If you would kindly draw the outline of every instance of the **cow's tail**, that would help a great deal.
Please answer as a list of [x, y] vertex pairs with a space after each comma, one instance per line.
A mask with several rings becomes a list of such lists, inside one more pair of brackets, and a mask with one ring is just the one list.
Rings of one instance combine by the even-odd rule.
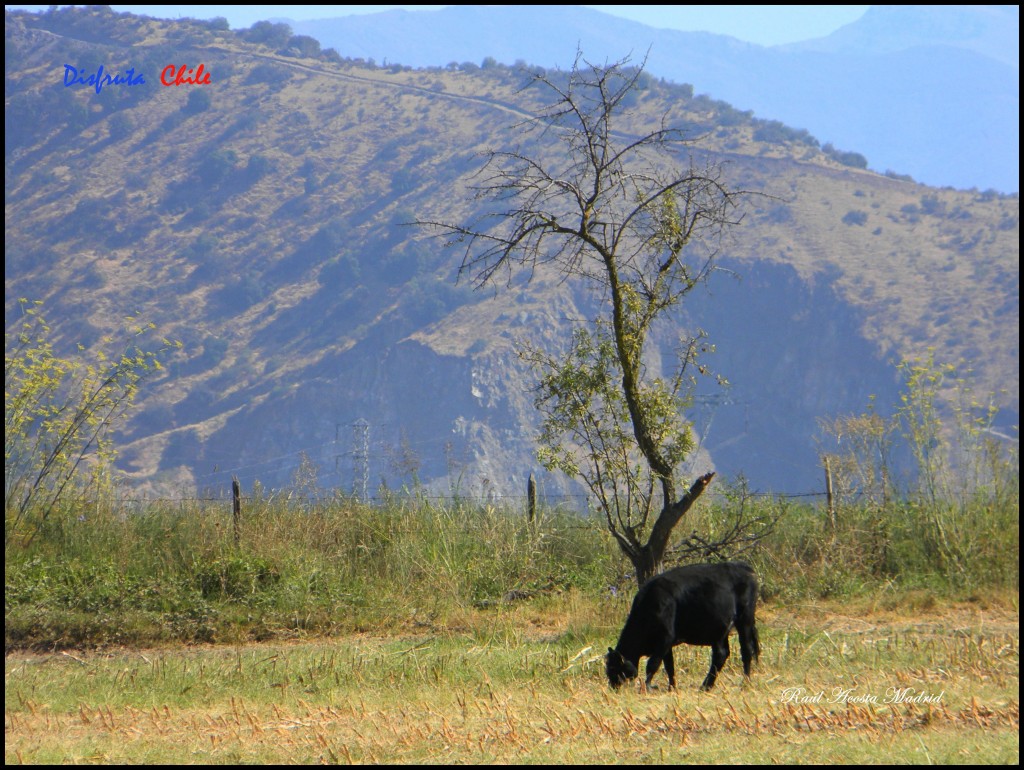
[[745, 574], [743, 582], [744, 586], [742, 599], [740, 603], [741, 621], [749, 631], [752, 648], [753, 658], [759, 661], [760, 651], [760, 646], [755, 617], [756, 613], [756, 606], [759, 595], [759, 582], [755, 571], [752, 566], [744, 562], [739, 562], [741, 568]]

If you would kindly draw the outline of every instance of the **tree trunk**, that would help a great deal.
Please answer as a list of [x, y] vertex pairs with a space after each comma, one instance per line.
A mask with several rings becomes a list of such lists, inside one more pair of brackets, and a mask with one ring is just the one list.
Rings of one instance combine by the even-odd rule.
[[676, 502], [665, 505], [653, 527], [647, 544], [634, 553], [626, 552], [635, 567], [638, 587], [643, 585], [648, 579], [661, 572], [665, 553], [672, 530], [708, 486], [716, 473], [710, 472], [698, 478], [685, 495]]

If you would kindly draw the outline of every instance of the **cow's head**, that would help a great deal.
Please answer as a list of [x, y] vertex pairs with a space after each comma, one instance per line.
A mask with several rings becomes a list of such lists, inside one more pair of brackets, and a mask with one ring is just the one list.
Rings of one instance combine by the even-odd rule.
[[638, 670], [636, 664], [625, 658], [618, 652], [609, 647], [606, 657], [606, 671], [610, 685], [614, 689], [616, 689], [627, 681], [636, 678], [638, 674]]

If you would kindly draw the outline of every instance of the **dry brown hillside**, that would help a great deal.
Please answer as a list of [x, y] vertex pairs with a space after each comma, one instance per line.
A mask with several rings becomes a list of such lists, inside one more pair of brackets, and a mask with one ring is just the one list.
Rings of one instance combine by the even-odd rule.
[[[475, 293], [454, 281], [460, 254], [407, 224], [417, 218], [456, 221], [477, 214], [471, 188], [481, 152], [517, 142], [516, 123], [535, 112], [542, 94], [523, 87], [529, 74], [511, 67], [410, 69], [378, 66], [308, 46], [308, 39], [254, 40], [210, 22], [150, 20], [100, 9], [71, 8], [39, 15], [6, 12], [6, 322], [10, 329], [19, 297], [40, 299], [66, 350], [117, 330], [128, 313], [156, 322], [162, 335], [183, 340], [184, 350], [148, 388], [120, 440], [123, 469], [140, 491], [222, 489], [231, 474], [273, 486], [287, 485], [304, 455], [317, 465], [323, 486], [350, 488], [359, 470], [369, 471], [371, 490], [421, 481], [442, 490], [517, 492], [534, 467], [529, 382], [510, 349], [516, 335], [558, 341], [587, 310], [577, 289], [544, 277], [495, 295]], [[818, 416], [864, 410], [870, 395], [895, 399], [894, 360], [927, 354], [974, 369], [979, 392], [994, 393], [1007, 432], [1019, 415], [1019, 198], [928, 187], [857, 168], [856, 154], [827, 152], [807, 133], [764, 121], [683, 87], [649, 78], [621, 127], [626, 135], [666, 118], [693, 131], [695, 153], [723, 163], [732, 184], [770, 197], [752, 197], [723, 262], [741, 281], [723, 274], [678, 323], [707, 327], [719, 349], [715, 365], [734, 385], [706, 437], [704, 461], [768, 487], [785, 477], [799, 487], [817, 483], [813, 437]], [[144, 86], [63, 87], [65, 64], [80, 70], [143, 73]], [[210, 85], [165, 87], [158, 80], [168, 62], [205, 66]], [[364, 453], [351, 426], [361, 419], [369, 425]]]

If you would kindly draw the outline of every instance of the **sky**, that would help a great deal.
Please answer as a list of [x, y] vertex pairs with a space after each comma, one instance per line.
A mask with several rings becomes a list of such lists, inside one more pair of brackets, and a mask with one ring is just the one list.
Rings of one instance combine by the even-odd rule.
[[[587, 7], [657, 28], [685, 31], [702, 31], [729, 35], [744, 41], [764, 45], [775, 45], [822, 37], [861, 17], [869, 6], [863, 5], [770, 5], [764, 6], [742, 5], [595, 5]], [[227, 6], [208, 5], [144, 6], [112, 5], [116, 12], [129, 12], [163, 18], [190, 17], [206, 19], [221, 16], [228, 19], [232, 29], [246, 28], [256, 21], [274, 18], [288, 18], [296, 20], [320, 19], [355, 14], [379, 12], [399, 8], [410, 10], [436, 10], [447, 6], [432, 5], [416, 6], [271, 5]], [[50, 6], [44, 5], [9, 5], [5, 8], [43, 11]]]

